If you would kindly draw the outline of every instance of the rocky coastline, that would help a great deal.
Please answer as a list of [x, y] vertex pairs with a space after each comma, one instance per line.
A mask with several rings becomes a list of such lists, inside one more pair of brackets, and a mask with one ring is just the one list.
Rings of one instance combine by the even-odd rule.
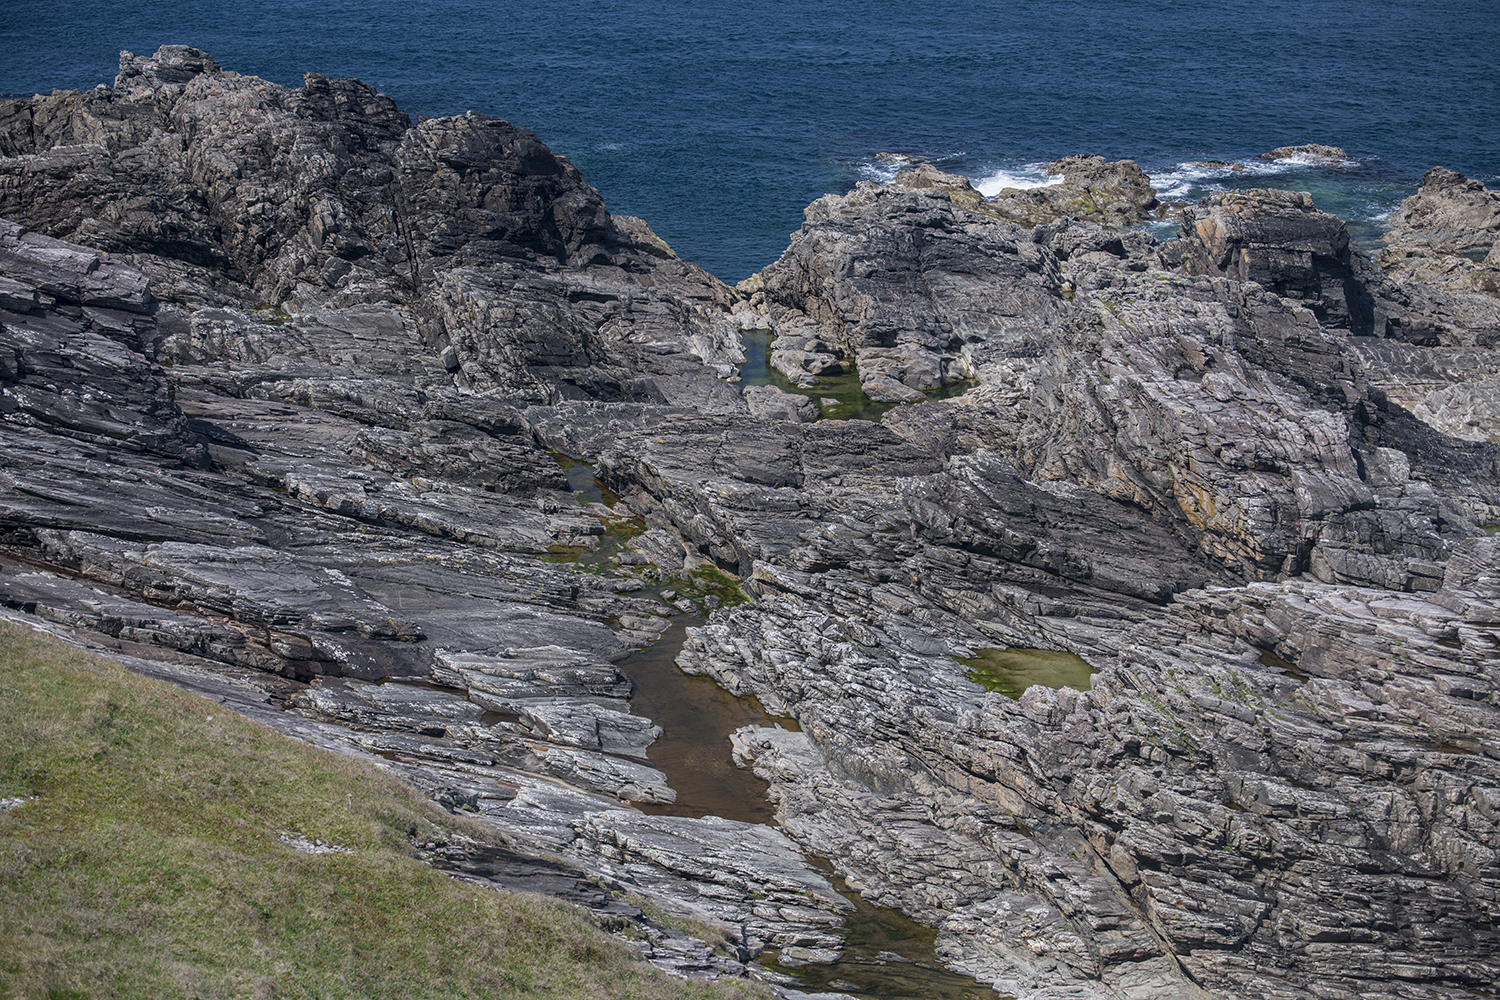
[[[674, 254], [642, 220], [613, 215], [578, 170], [525, 130], [479, 114], [415, 121], [368, 84], [310, 73], [296, 90], [230, 72], [199, 50], [167, 45], [149, 57], [123, 53], [115, 87], [0, 101], [0, 599], [6, 617], [72, 637], [318, 745], [379, 760], [437, 799], [503, 831], [513, 855], [436, 860], [504, 887], [569, 869], [566, 893], [624, 891], [722, 930], [722, 947], [659, 934], [641, 945], [649, 960], [688, 975], [764, 977], [795, 993], [784, 969], [841, 960], [850, 890], [936, 929], [941, 961], [1012, 998], [1451, 998], [1487, 994], [1500, 974], [1500, 541], [1500, 194], [1441, 166], [1430, 170], [1372, 256], [1304, 193], [1249, 189], [1164, 207], [1135, 163], [1078, 155], [1051, 164], [1062, 184], [989, 198], [927, 164], [813, 202], [783, 256], [734, 288]], [[635, 713], [621, 659], [680, 629], [690, 616], [677, 666], [765, 709], [720, 750], [769, 784], [772, 826], [696, 813], [650, 756], [661, 727]], [[993, 650], [1066, 651], [1094, 672], [1090, 686], [988, 690], [976, 665]], [[878, 421], [833, 419], [819, 394], [835, 375], [885, 411]], [[768, 344], [766, 386], [738, 381], [755, 342]], [[1180, 238], [1164, 242], [1133, 226], [1151, 216], [1181, 219]], [[1335, 147], [1289, 147], [1265, 155], [1342, 159]]]

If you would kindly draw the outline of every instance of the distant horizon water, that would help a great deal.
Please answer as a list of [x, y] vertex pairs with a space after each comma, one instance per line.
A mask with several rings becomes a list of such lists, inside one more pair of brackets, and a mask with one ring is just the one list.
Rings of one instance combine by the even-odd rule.
[[[1319, 207], [1344, 217], [1360, 243], [1375, 241], [1389, 213], [1439, 164], [1500, 187], [1500, 5], [1490, 0], [1436, 0], [1416, 7], [1389, 0], [1282, 0], [1224, 5], [1155, 0], [1122, 5], [1096, 0], [935, 0], [921, 9], [856, 0], [708, 2], [617, 0], [500, 3], [268, 0], [249, 10], [218, 0], [194, 4], [10, 1], [1, 32], [0, 93], [50, 92], [112, 82], [121, 48], [147, 55], [163, 43], [195, 45], [230, 70], [298, 87], [305, 72], [357, 77], [389, 95], [409, 114], [486, 113], [529, 129], [580, 167], [614, 213], [642, 216], [681, 255], [733, 283], [775, 261], [813, 198], [895, 173], [884, 153], [913, 157], [968, 176], [982, 192], [1045, 183], [1043, 164], [1074, 152], [1140, 162], [1163, 199], [1193, 200], [1218, 189], [1267, 185], [1310, 191]], [[1304, 142], [1340, 146], [1352, 159], [1338, 167], [1258, 160], [1260, 152]]]

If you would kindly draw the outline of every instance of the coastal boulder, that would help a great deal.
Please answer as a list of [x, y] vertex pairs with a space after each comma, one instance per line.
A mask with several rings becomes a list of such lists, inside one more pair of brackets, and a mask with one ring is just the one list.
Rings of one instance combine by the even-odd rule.
[[1435, 166], [1425, 173], [1418, 193], [1404, 200], [1392, 217], [1387, 239], [1392, 244], [1420, 243], [1439, 251], [1454, 253], [1488, 252], [1500, 238], [1500, 192], [1491, 191], [1481, 182], [1441, 166]]
[[[1426, 172], [1420, 192], [1404, 200], [1394, 216], [1384, 246], [1377, 258], [1385, 274], [1396, 281], [1425, 284], [1447, 295], [1500, 297], [1500, 194], [1457, 172], [1438, 166]], [[1433, 312], [1462, 317], [1464, 313], [1490, 311], [1485, 303], [1469, 300]]]
[[1049, 177], [1062, 177], [1061, 183], [1025, 190], [1006, 188], [984, 205], [984, 210], [1002, 219], [1030, 227], [1066, 217], [1117, 227], [1130, 226], [1145, 220], [1158, 203], [1156, 193], [1144, 171], [1132, 160], [1109, 161], [1097, 154], [1077, 154], [1048, 163], [1046, 171]]
[[1283, 146], [1261, 154], [1260, 159], [1273, 161], [1288, 160], [1297, 160], [1318, 165], [1330, 165], [1348, 161], [1350, 157], [1346, 151], [1339, 147], [1320, 144], [1300, 144], [1302, 145]]
[[765, 420], [784, 421], [799, 423], [815, 419], [819, 412], [817, 404], [809, 397], [784, 391], [775, 386], [747, 386], [742, 391], [752, 416]]
[[921, 163], [908, 170], [899, 171], [893, 182], [893, 186], [946, 198], [955, 204], [968, 209], [980, 209], [985, 201], [984, 195], [973, 188], [969, 178], [959, 175], [946, 173], [927, 163]]

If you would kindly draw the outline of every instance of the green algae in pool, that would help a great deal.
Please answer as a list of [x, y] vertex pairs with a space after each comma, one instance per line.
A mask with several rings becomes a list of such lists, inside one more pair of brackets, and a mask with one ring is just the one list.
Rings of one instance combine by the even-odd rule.
[[[626, 541], [645, 532], [646, 526], [644, 518], [628, 515], [598, 517], [604, 529], [596, 545], [578, 545], [556, 544], [549, 547], [542, 561], [573, 564], [580, 572], [600, 573], [613, 571], [614, 560]], [[621, 498], [596, 478], [592, 465], [553, 450], [550, 454], [564, 472], [575, 495], [584, 503], [601, 503], [613, 509]]]
[[[840, 360], [844, 370], [841, 374], [820, 377], [817, 385], [808, 389], [797, 386], [769, 364], [770, 346], [775, 337], [769, 330], [744, 330], [742, 336], [747, 360], [738, 373], [744, 385], [772, 385], [786, 392], [806, 396], [818, 402], [821, 418], [878, 421], [884, 414], [899, 404], [874, 402], [864, 393], [853, 358]], [[961, 395], [978, 383], [966, 379], [925, 393], [931, 399], [952, 398]]]
[[854, 912], [845, 914], [845, 944], [841, 959], [833, 965], [786, 968], [776, 965], [777, 950], [768, 950], [756, 960], [793, 976], [804, 990], [845, 992], [858, 996], [907, 1000], [918, 997], [936, 1000], [1001, 1000], [1002, 995], [971, 978], [943, 969], [935, 953], [936, 930], [917, 923], [898, 911], [872, 905], [855, 892], [820, 859], [814, 859], [814, 865], [825, 873], [836, 890], [854, 904]]
[[605, 529], [594, 546], [557, 544], [549, 546], [546, 554], [540, 557], [544, 562], [563, 563], [571, 564], [579, 572], [598, 574], [613, 574], [617, 568], [616, 559], [628, 540], [641, 534], [646, 530], [644, 519], [639, 517], [599, 518]]
[[1085, 691], [1090, 688], [1091, 677], [1097, 671], [1081, 657], [1072, 653], [1053, 650], [1012, 648], [1008, 649], [980, 649], [974, 658], [955, 658], [968, 668], [968, 678], [989, 690], [996, 691], [1018, 700], [1027, 688], [1038, 685], [1056, 689], [1064, 687]]
[[650, 813], [698, 818], [710, 815], [751, 823], [772, 824], [775, 812], [766, 796], [769, 785], [747, 769], [738, 768], [732, 760], [730, 734], [746, 725], [797, 729], [793, 720], [770, 717], [754, 698], [734, 696], [708, 677], [685, 675], [675, 664], [686, 638], [686, 627], [703, 621], [690, 615], [675, 615], [668, 630], [651, 646], [617, 662], [617, 667], [636, 687], [630, 702], [632, 713], [649, 718], [664, 730], [662, 736], [647, 748], [648, 759], [665, 774], [678, 799], [673, 803], [656, 805], [637, 802], [636, 807]]
[[620, 498], [596, 477], [594, 468], [581, 460], [554, 450], [548, 453], [562, 470], [569, 483], [570, 490], [584, 503], [598, 502], [614, 508]]

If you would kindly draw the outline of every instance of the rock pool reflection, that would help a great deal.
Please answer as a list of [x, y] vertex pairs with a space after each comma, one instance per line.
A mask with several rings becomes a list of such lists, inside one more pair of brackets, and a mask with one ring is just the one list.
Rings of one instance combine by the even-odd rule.
[[[744, 330], [742, 334], [746, 361], [739, 371], [741, 382], [746, 385], [772, 385], [786, 392], [805, 396], [818, 402], [821, 416], [828, 419], [856, 419], [879, 421], [882, 416], [899, 404], [874, 402], [864, 393], [853, 358], [840, 360], [844, 370], [841, 374], [820, 377], [817, 386], [806, 388], [797, 386], [769, 364], [770, 346], [775, 337], [770, 330]], [[925, 393], [931, 399], [950, 398], [961, 395], [978, 383], [962, 380]]]
[[[846, 992], [857, 996], [909, 1000], [999, 1000], [1003, 996], [972, 978], [948, 971], [939, 964], [935, 952], [936, 930], [915, 922], [898, 911], [871, 905], [856, 893], [824, 863], [820, 865], [836, 890], [854, 903], [855, 911], [846, 915], [843, 959], [831, 966], [812, 965], [783, 969], [805, 990]], [[759, 958], [761, 963], [775, 968], [777, 952], [768, 951]]]

